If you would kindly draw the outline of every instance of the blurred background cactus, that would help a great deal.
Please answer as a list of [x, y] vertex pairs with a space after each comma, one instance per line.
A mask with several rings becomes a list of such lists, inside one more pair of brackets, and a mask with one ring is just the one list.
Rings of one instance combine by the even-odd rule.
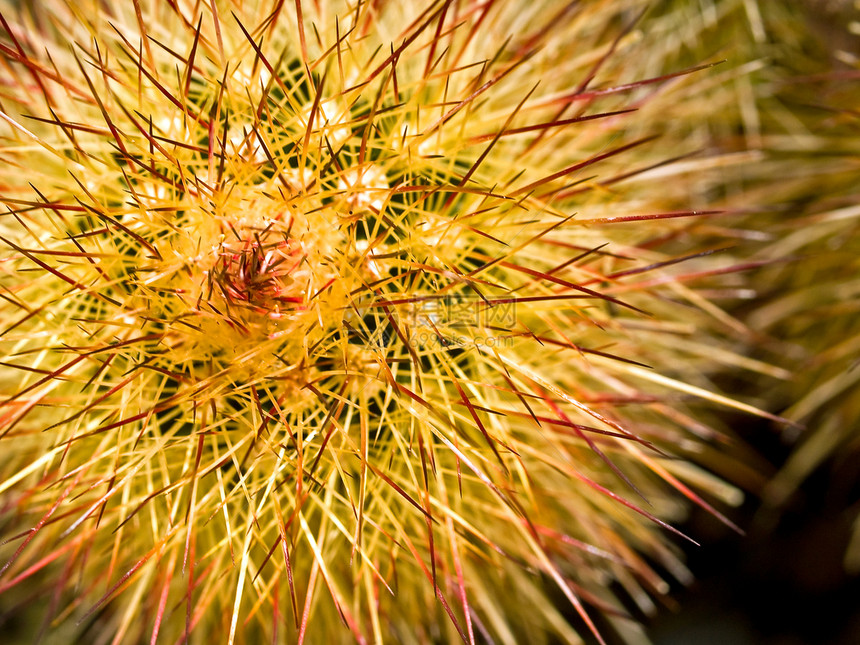
[[[858, 521], [858, 403], [858, 274], [858, 140], [857, 99], [860, 88], [860, 12], [855, 2], [809, 2], [799, 3], [725, 3], [716, 33], [728, 44], [727, 57], [747, 62], [749, 72], [741, 80], [747, 87], [722, 104], [728, 109], [704, 117], [714, 145], [726, 150], [759, 150], [754, 162], [724, 166], [727, 205], [757, 207], [757, 213], [738, 225], [756, 233], [733, 250], [738, 261], [747, 260], [760, 266], [745, 275], [748, 299], [727, 304], [727, 311], [746, 328], [737, 352], [783, 368], [792, 375], [787, 379], [747, 379], [741, 373], [726, 374], [728, 386], [747, 392], [769, 411], [786, 416], [801, 427], [746, 424], [744, 435], [778, 471], [762, 492], [762, 501], [745, 506], [749, 534], [742, 542], [724, 535], [710, 555], [694, 555], [692, 568], [704, 577], [698, 596], [689, 598], [689, 617], [656, 626], [660, 642], [686, 642], [710, 631], [723, 634], [724, 643], [854, 643], [860, 636], [860, 620], [850, 599], [857, 595]], [[733, 608], [714, 617], [714, 605]]]

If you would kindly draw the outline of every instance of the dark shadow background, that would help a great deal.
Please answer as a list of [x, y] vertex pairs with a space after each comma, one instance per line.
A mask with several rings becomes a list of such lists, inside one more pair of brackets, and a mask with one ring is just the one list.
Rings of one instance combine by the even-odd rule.
[[[843, 562], [860, 496], [860, 454], [836, 455], [805, 481], [781, 512], [765, 508], [751, 495], [743, 506], [728, 515], [748, 533], [741, 537], [702, 509], [693, 509], [688, 520], [677, 528], [701, 542], [701, 547], [674, 540], [684, 551], [695, 580], [689, 587], [676, 586], [656, 616], [644, 616], [629, 605], [630, 614], [642, 621], [655, 645], [860, 645], [860, 576], [847, 573]], [[776, 466], [784, 462], [792, 447], [781, 442], [779, 431], [766, 423], [748, 423], [739, 433]], [[622, 641], [605, 622], [598, 623], [608, 645], [622, 645]], [[574, 615], [569, 618], [586, 635], [587, 629]], [[596, 645], [596, 639], [591, 638], [586, 643]]]

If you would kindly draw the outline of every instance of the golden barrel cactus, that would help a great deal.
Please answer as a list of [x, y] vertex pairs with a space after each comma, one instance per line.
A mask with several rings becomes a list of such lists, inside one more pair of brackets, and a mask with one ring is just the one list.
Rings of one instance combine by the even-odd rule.
[[668, 536], [686, 501], [736, 504], [740, 494], [688, 459], [726, 470], [724, 429], [705, 412], [712, 403], [759, 413], [719, 392], [708, 375], [725, 364], [772, 374], [772, 368], [729, 352], [734, 326], [714, 300], [737, 286], [712, 239], [730, 213], [708, 209], [714, 181], [684, 118], [714, 78], [717, 57], [671, 68], [661, 57], [678, 16], [642, 13], [647, 3], [611, 0], [583, 3], [448, 0], [431, 2], [52, 0], [2, 10], [0, 122], [0, 451], [0, 598], [6, 608], [32, 596], [46, 599], [26, 634], [109, 643], [258, 642], [579, 642], [568, 617], [578, 614], [581, 629], [599, 634], [596, 619], [636, 640], [624, 603], [648, 611], [669, 586], [660, 575], [689, 578]]

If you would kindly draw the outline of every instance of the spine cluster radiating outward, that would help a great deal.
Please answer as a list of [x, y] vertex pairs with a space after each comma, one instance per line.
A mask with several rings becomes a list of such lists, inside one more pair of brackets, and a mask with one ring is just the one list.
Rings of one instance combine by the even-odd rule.
[[686, 497], [720, 515], [705, 499], [736, 503], [740, 494], [688, 460], [722, 470], [721, 430], [696, 399], [758, 412], [721, 394], [708, 377], [721, 363], [769, 373], [769, 367], [727, 351], [734, 323], [712, 300], [733, 289], [736, 266], [715, 261], [732, 214], [708, 208], [708, 179], [696, 179], [695, 141], [677, 137], [686, 105], [712, 77], [711, 60], [661, 71], [645, 54], [662, 18], [642, 15], [646, 2], [614, 1], [580, 3], [456, 0], [430, 2], [126, 1], [79, 2], [51, 0], [18, 10], [4, 5], [0, 41], [0, 529], [0, 597], [47, 597], [34, 633], [96, 634], [104, 643], [250, 642], [578, 642], [571, 618], [596, 634], [609, 625], [634, 639], [628, 613], [648, 612], [671, 578], [688, 577], [667, 537]]

